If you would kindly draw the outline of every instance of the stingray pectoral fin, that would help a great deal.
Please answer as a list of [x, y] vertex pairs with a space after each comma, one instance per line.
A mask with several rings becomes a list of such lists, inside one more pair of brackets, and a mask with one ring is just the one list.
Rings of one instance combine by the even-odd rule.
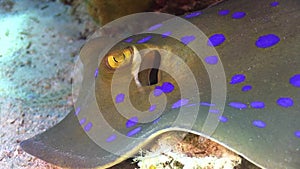
[[26, 152], [39, 158], [43, 160], [63, 167], [80, 168], [93, 168], [97, 166], [100, 166], [106, 163], [110, 163], [110, 160], [118, 158], [118, 157], [104, 150], [92, 141], [86, 134], [83, 130], [79, 123], [77, 118], [74, 114], [74, 109], [62, 121], [55, 126], [51, 128], [45, 132], [38, 135], [22, 142], [21, 146]]
[[[27, 140], [26, 140], [21, 143], [21, 147], [28, 153], [33, 155], [43, 160], [63, 167], [80, 168], [91, 168], [105, 164], [110, 164], [111, 160], [117, 159], [118, 157], [104, 150], [92, 141], [86, 134], [80, 125], [77, 116], [74, 115], [74, 110], [72, 110], [62, 121], [53, 127], [47, 130], [47, 131]], [[96, 37], [96, 38], [89, 40], [82, 48], [80, 52], [80, 59], [84, 66], [85, 67], [90, 67], [94, 62], [93, 58], [98, 58], [101, 52], [105, 52], [105, 49], [108, 43], [114, 40], [113, 38], [100, 37]], [[88, 71], [84, 71], [84, 78], [79, 85], [85, 85], [90, 77], [86, 74], [90, 74], [95, 70], [90, 70]], [[80, 93], [85, 92], [85, 90], [81, 88]], [[78, 102], [82, 102], [83, 98], [79, 98]]]

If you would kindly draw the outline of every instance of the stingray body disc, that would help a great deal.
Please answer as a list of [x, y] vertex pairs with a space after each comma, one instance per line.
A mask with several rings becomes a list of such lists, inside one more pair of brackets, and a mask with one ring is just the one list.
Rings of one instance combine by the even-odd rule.
[[[135, 154], [138, 150], [164, 131], [179, 130], [205, 136], [229, 148], [263, 168], [286, 168], [295, 169], [299, 166], [300, 152], [300, 129], [299, 112], [300, 108], [299, 85], [300, 78], [299, 35], [299, 1], [291, 0], [278, 2], [241, 0], [226, 2], [205, 10], [191, 13], [180, 18], [165, 14], [145, 13], [128, 16], [104, 26], [100, 29], [101, 35], [95, 34], [82, 48], [80, 56], [83, 67], [83, 78], [80, 82], [80, 90], [74, 110], [59, 124], [45, 132], [22, 143], [22, 147], [28, 152], [54, 164], [70, 167], [88, 168], [95, 167], [104, 168], [112, 166]], [[106, 35], [104, 31], [112, 27], [123, 31]]]

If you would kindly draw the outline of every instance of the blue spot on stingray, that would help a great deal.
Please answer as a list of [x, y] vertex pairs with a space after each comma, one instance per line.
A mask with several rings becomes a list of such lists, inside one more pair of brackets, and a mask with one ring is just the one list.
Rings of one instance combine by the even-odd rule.
[[207, 64], [214, 65], [218, 63], [218, 57], [216, 56], [207, 56], [206, 58], [205, 56], [205, 61]]
[[179, 100], [173, 104], [172, 108], [175, 109], [188, 104], [189, 100], [184, 98]]
[[300, 130], [296, 131], [295, 130], [294, 135], [299, 138], [300, 138]]
[[293, 99], [288, 97], [281, 97], [277, 100], [277, 104], [280, 106], [287, 108], [293, 106]]
[[215, 104], [213, 103], [204, 102], [200, 102], [201, 107], [202, 106], [206, 106], [210, 107], [211, 106], [215, 106]]
[[246, 109], [247, 107], [247, 105], [243, 103], [239, 102], [233, 102], [229, 103], [229, 106], [234, 108], [242, 110], [240, 109]]
[[86, 118], [82, 118], [79, 122], [80, 125], [82, 125], [86, 122]]
[[174, 85], [172, 83], [168, 82], [164, 82], [161, 87], [160, 89], [165, 93], [169, 93], [173, 91], [174, 89]]
[[187, 45], [191, 42], [195, 40], [195, 36], [191, 35], [192, 36], [185, 36], [181, 38], [181, 42], [186, 45]]
[[219, 114], [220, 111], [217, 109], [210, 109], [209, 112], [215, 114]]
[[118, 136], [114, 134], [110, 136], [106, 139], [106, 143], [107, 141], [108, 143], [114, 141], [117, 137]]
[[208, 46], [213, 46], [213, 47], [221, 45], [226, 39], [226, 37], [222, 34], [215, 34], [211, 36], [210, 36], [207, 43]]
[[149, 112], [151, 112], [155, 110], [156, 109], [156, 105], [151, 105], [149, 108]]
[[149, 31], [153, 31], [161, 27], [163, 24], [159, 23], [161, 24], [157, 24], [152, 26], [147, 30]]
[[99, 69], [97, 67], [94, 73], [94, 74], [95, 79], [98, 75]]
[[162, 38], [170, 37], [169, 36], [173, 33], [169, 31], [167, 32], [166, 32], [162, 34]]
[[300, 88], [300, 74], [295, 74], [297, 75], [292, 76], [289, 81], [291, 85], [295, 86], [296, 87]]
[[224, 123], [228, 121], [228, 118], [224, 116], [219, 116], [219, 121]]
[[275, 1], [271, 3], [270, 2], [270, 6], [274, 7], [279, 5], [279, 2]]
[[75, 110], [75, 114], [77, 117], [81, 109], [79, 108], [81, 107], [77, 107], [76, 112]]
[[154, 89], [153, 94], [153, 95], [157, 97], [158, 96], [159, 96], [164, 92], [161, 90], [161, 86], [158, 86]]
[[202, 14], [202, 12], [201, 11], [198, 11], [185, 15], [186, 20], [187, 19], [191, 18], [196, 17]]
[[134, 126], [138, 123], [138, 117], [134, 116], [135, 117], [131, 117], [131, 118], [127, 120], [126, 125], [127, 128], [130, 128]]
[[242, 91], [244, 92], [248, 91], [252, 89], [252, 86], [250, 85], [246, 85], [242, 87]]
[[84, 129], [86, 132], [90, 131], [93, 125], [92, 122], [88, 122], [84, 127]]
[[152, 39], [152, 36], [148, 36], [142, 39], [137, 42], [139, 44], [147, 42], [151, 39]]
[[130, 137], [136, 134], [141, 131], [142, 127], [140, 127], [142, 126], [138, 127], [132, 130], [127, 133], [127, 136]]
[[129, 43], [133, 41], [133, 38], [129, 38], [123, 41]]
[[241, 83], [245, 81], [246, 77], [244, 74], [238, 74], [234, 75], [231, 79], [230, 84], [233, 84], [231, 85]]
[[265, 128], [266, 127], [266, 123], [260, 120], [254, 120], [252, 123], [253, 126], [260, 128]]
[[121, 93], [117, 95], [115, 99], [116, 104], [117, 103], [120, 103], [124, 101], [125, 95], [126, 94]]
[[266, 48], [276, 45], [280, 40], [280, 38], [274, 34], [265, 34], [267, 35], [260, 36], [255, 43], [255, 45], [259, 48]]
[[246, 13], [244, 12], [235, 12], [232, 14], [232, 18], [235, 19], [240, 19], [246, 16]]
[[250, 105], [252, 108], [261, 109], [265, 107], [265, 106], [264, 102], [258, 101], [253, 101], [255, 102], [251, 102]]
[[221, 10], [217, 13], [221, 16], [224, 16], [229, 14], [230, 11], [228, 10]]
[[153, 121], [153, 124], [155, 124], [159, 122], [161, 118], [159, 117]]

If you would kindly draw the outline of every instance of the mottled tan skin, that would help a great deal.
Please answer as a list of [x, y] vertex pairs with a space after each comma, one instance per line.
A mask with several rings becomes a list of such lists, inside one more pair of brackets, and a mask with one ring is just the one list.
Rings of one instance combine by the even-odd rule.
[[146, 11], [150, 8], [154, 1], [150, 0], [142, 0], [144, 1], [138, 0], [87, 0], [87, 4], [88, 10], [90, 14], [94, 19], [97, 22], [102, 24], [103, 25], [116, 19], [120, 18], [120, 17], [135, 13]]
[[[266, 108], [262, 110], [253, 109], [239, 110], [226, 106], [223, 115], [228, 117], [229, 122], [220, 124], [211, 137], [233, 149], [263, 168], [280, 168], [297, 169], [300, 165], [299, 139], [292, 134], [300, 128], [299, 114], [300, 106], [299, 88], [294, 87], [289, 83], [289, 79], [292, 75], [300, 73], [300, 63], [299, 50], [300, 38], [299, 19], [300, 1], [294, 0], [280, 1], [280, 6], [273, 8], [269, 7], [270, 1], [240, 0], [242, 1], [229, 1], [203, 11], [205, 13], [199, 17], [190, 19], [190, 21], [200, 28], [203, 32], [209, 36], [215, 33], [223, 33], [227, 38], [224, 43], [216, 48], [220, 56], [225, 71], [228, 84], [233, 74], [242, 73], [247, 76], [247, 84], [253, 85], [253, 91], [246, 93], [241, 93], [241, 87], [245, 84], [235, 85], [228, 85], [227, 95], [227, 102], [236, 101], [247, 103], [257, 100], [265, 101]], [[103, 168], [112, 166], [124, 160], [135, 153], [141, 147], [162, 133], [171, 130], [181, 130], [191, 132], [195, 134], [201, 134], [203, 124], [207, 115], [207, 108], [200, 107], [195, 124], [192, 129], [185, 128], [184, 124], [173, 128], [169, 127], [174, 120], [174, 115], [179, 111], [167, 109], [164, 111], [160, 122], [154, 125], [145, 124], [142, 131], [136, 136], [142, 136], [147, 138], [145, 142], [140, 143], [136, 142], [129, 144], [121, 149], [125, 152], [120, 157], [106, 151], [93, 142], [82, 129], [72, 111], [63, 121], [44, 133], [25, 141], [21, 144], [24, 150], [46, 161], [65, 167], [93, 168], [94, 167]], [[189, 49], [184, 47], [180, 42], [175, 43], [171, 38], [166, 41], [159, 40], [155, 37], [146, 44], [162, 47], [179, 55], [192, 70], [197, 80], [199, 90], [195, 94], [200, 93], [202, 99], [206, 101], [210, 99], [210, 84], [204, 68], [199, 60], [195, 60], [195, 54]], [[95, 90], [98, 104], [109, 124], [114, 127], [122, 133], [127, 133], [129, 129], [124, 128], [125, 119], [120, 117], [113, 106], [113, 100], [106, 98], [111, 98], [110, 87], [111, 74], [109, 69], [105, 68], [105, 60], [99, 65], [102, 70], [97, 79]], [[93, 61], [89, 58], [97, 58], [101, 52], [100, 46], [106, 46], [105, 40], [96, 38], [88, 42], [81, 51], [81, 59], [85, 65]], [[255, 46], [255, 42], [258, 37], [272, 32], [282, 39], [277, 45], [266, 49], [260, 49]], [[147, 99], [136, 87], [132, 81], [130, 93], [133, 104], [139, 109], [144, 110], [149, 106]], [[233, 11], [247, 11], [246, 17], [240, 20], [234, 20], [229, 16], [221, 17], [216, 14], [219, 9], [229, 9]], [[289, 108], [279, 107], [276, 103], [276, 98], [284, 96], [294, 97], [294, 106]], [[116, 82], [122, 87], [123, 78], [130, 76], [130, 71], [125, 66]], [[253, 126], [251, 122], [256, 119], [261, 119], [267, 123], [267, 128], [261, 129]], [[169, 105], [180, 97], [176, 91], [168, 96]], [[174, 80], [166, 74], [162, 73], [160, 83]], [[122, 49], [132, 44], [120, 43], [111, 52]], [[161, 63], [170, 66], [175, 63], [168, 59], [162, 59]], [[90, 69], [86, 68], [87, 73], [84, 77], [83, 86], [89, 79]], [[149, 92], [154, 86], [144, 86], [144, 92]], [[184, 73], [174, 79], [179, 81], [185, 78]], [[190, 30], [178, 30], [183, 36]], [[137, 35], [134, 40], [143, 38], [143, 35]], [[180, 71], [181, 66], [176, 65]], [[188, 82], [185, 87], [190, 87]]]

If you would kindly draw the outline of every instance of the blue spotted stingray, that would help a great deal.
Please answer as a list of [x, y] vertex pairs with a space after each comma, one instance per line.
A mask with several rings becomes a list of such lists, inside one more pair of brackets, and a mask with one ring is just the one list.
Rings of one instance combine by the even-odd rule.
[[51, 163], [65, 167], [78, 168], [106, 168], [114, 165], [132, 156], [142, 147], [162, 133], [175, 130], [189, 132], [207, 137], [227, 147], [262, 168], [282, 168], [297, 169], [300, 165], [300, 38], [299, 20], [300, 1], [296, 0], [275, 1], [263, 0], [243, 0], [237, 1], [231, 0], [208, 9], [187, 14], [182, 17], [186, 21], [195, 25], [203, 31], [206, 36], [196, 34], [193, 29], [183, 24], [175, 29], [169, 20], [149, 27], [146, 32], [124, 39], [108, 50], [99, 62], [99, 55], [106, 49], [109, 39], [96, 37], [88, 41], [81, 50], [80, 56], [84, 66], [83, 81], [75, 107], [63, 121], [47, 131], [21, 143], [22, 148], [27, 152]]

